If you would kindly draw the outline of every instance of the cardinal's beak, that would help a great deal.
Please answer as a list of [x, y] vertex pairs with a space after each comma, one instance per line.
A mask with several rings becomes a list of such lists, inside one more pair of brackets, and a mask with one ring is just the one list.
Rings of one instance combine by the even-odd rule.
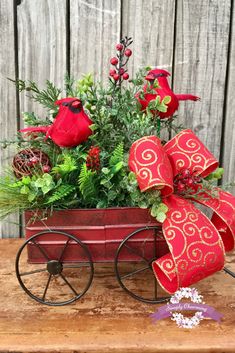
[[144, 78], [149, 81], [155, 80], [155, 76], [154, 75], [150, 73], [151, 74], [149, 74]]
[[82, 106], [82, 102], [80, 100], [76, 100], [71, 103], [71, 107], [72, 107], [76, 109], [80, 109]]

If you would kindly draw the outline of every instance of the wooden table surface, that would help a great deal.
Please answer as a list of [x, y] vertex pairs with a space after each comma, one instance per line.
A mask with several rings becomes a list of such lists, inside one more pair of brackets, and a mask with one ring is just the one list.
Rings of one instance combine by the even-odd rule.
[[[29, 298], [20, 288], [15, 275], [14, 263], [17, 250], [24, 240], [17, 239], [7, 239], [0, 242], [0, 352], [62, 352], [66, 353], [97, 352], [136, 352], [174, 353], [209, 352], [228, 352], [235, 353], [235, 280], [222, 272], [202, 281], [195, 286], [204, 297], [206, 304], [211, 305], [218, 311], [224, 315], [221, 324], [208, 319], [203, 320], [199, 326], [193, 329], [179, 329], [171, 319], [165, 319], [153, 324], [149, 315], [158, 309], [159, 305], [150, 305], [139, 302], [131, 298], [120, 288], [114, 275], [112, 264], [97, 266], [92, 286], [83, 298], [71, 305], [60, 307], [49, 307], [38, 303]], [[235, 270], [235, 256], [229, 256], [227, 262], [227, 268]]]

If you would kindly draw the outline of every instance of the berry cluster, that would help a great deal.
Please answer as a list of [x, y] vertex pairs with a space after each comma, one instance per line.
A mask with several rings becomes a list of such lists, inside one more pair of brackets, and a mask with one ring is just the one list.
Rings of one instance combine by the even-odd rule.
[[115, 84], [119, 83], [119, 85], [121, 84], [123, 80], [127, 80], [129, 79], [129, 75], [126, 68], [127, 63], [132, 53], [131, 49], [127, 48], [132, 44], [132, 42], [131, 38], [126, 37], [120, 41], [121, 42], [116, 45], [117, 54], [115, 55], [117, 56], [110, 59], [110, 64], [114, 66], [116, 68], [110, 69], [109, 76], [113, 79]]
[[175, 192], [179, 194], [184, 194], [188, 192], [189, 193], [192, 191], [196, 192], [198, 188], [198, 184], [201, 183], [202, 179], [200, 176], [196, 175], [196, 171], [194, 172], [192, 172], [188, 169], [184, 169], [179, 174], [178, 173], [174, 179], [174, 184]]
[[88, 155], [86, 159], [86, 163], [87, 169], [89, 169], [93, 171], [95, 171], [100, 169], [100, 149], [99, 147], [91, 146], [91, 147], [88, 152]]
[[[27, 162], [27, 166], [30, 168], [34, 168], [39, 166], [40, 168], [40, 161], [38, 157], [34, 156], [35, 157], [31, 157]], [[44, 165], [42, 166], [41, 167], [41, 168], [44, 174], [45, 173], [49, 173], [51, 171], [51, 167], [48, 165]]]

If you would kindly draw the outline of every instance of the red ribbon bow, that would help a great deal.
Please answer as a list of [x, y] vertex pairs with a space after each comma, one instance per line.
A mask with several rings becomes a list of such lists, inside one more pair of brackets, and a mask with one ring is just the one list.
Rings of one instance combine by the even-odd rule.
[[224, 268], [225, 252], [233, 250], [235, 243], [235, 197], [217, 187], [218, 197], [208, 196], [193, 200], [209, 207], [214, 211], [211, 220], [195, 207], [192, 202], [174, 193], [173, 179], [183, 170], [187, 169], [192, 173], [205, 178], [218, 167], [218, 162], [215, 158], [191, 130], [183, 130], [164, 146], [161, 145], [160, 139], [155, 136], [148, 136], [135, 141], [130, 150], [129, 163], [130, 170], [135, 172], [140, 189], [144, 191], [154, 188], [161, 190], [163, 201], [168, 207], [167, 217], [162, 225], [163, 233], [169, 248], [169, 253], [153, 262], [152, 266], [155, 274], [161, 286], [169, 293], [173, 293], [180, 287], [186, 287]]

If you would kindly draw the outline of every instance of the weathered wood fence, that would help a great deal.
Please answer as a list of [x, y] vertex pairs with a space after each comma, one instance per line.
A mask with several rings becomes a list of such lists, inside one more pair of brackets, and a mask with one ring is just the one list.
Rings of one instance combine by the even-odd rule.
[[[61, 86], [66, 71], [78, 78], [83, 72], [93, 72], [98, 79], [103, 79], [108, 76], [110, 56], [115, 54], [114, 45], [122, 35], [132, 36], [134, 40], [133, 48], [134, 54], [130, 62], [133, 72], [139, 67], [148, 65], [164, 67], [172, 73], [172, 87], [176, 93], [193, 93], [201, 97], [201, 102], [181, 104], [179, 115], [184, 126], [192, 128], [220, 161], [225, 170], [224, 182], [234, 180], [235, 138], [235, 23], [233, 0], [27, 0], [0, 0], [0, 140], [13, 138], [21, 123], [20, 111], [34, 111], [40, 114], [44, 114], [41, 108], [23, 95], [18, 95], [13, 85], [6, 78], [18, 78], [34, 80], [43, 86], [46, 78]], [[19, 226], [6, 222], [1, 227], [3, 237], [19, 237]], [[10, 152], [1, 151], [0, 165], [1, 170], [10, 159]], [[17, 221], [17, 217], [13, 216], [9, 221]]]

